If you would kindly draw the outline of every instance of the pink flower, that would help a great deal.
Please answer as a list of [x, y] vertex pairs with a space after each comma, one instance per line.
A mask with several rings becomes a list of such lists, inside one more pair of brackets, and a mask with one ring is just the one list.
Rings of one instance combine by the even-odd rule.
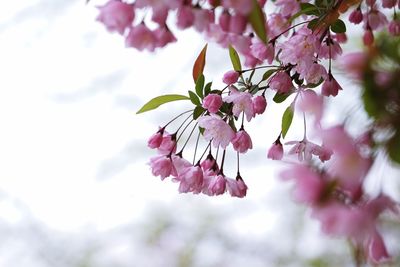
[[337, 95], [339, 90], [342, 90], [342, 88], [338, 83], [334, 77], [333, 78], [332, 74], [328, 74], [328, 79], [323, 83], [321, 91], [321, 94], [328, 97], [329, 96], [335, 96]]
[[233, 106], [232, 111], [233, 115], [237, 117], [238, 117], [243, 111], [246, 116], [247, 121], [251, 120], [254, 114], [252, 98], [251, 94], [247, 92], [241, 92], [232, 87], [230, 89], [230, 95], [224, 98], [224, 101], [228, 103], [233, 103]]
[[163, 129], [161, 129], [161, 130], [151, 136], [148, 141], [148, 147], [154, 149], [154, 148], [158, 148], [161, 144], [163, 139]]
[[367, 253], [370, 260], [375, 264], [380, 264], [388, 261], [390, 257], [389, 253], [388, 253], [385, 245], [381, 235], [376, 231], [375, 230], [372, 236], [369, 241], [368, 248], [368, 253]]
[[245, 16], [238, 14], [236, 14], [230, 17], [229, 26], [229, 32], [236, 34], [241, 34], [245, 31], [247, 24], [247, 20]]
[[224, 193], [226, 189], [226, 180], [224, 176], [220, 174], [221, 175], [218, 175], [211, 180], [209, 184], [208, 189], [211, 195], [220, 195]]
[[267, 104], [266, 100], [264, 96], [257, 96], [252, 99], [253, 105], [253, 107], [254, 115], [259, 114], [263, 114], [266, 108]]
[[253, 68], [257, 65], [262, 63], [261, 61], [252, 55], [246, 52], [248, 54], [244, 54], [245, 58], [245, 60], [244, 64], [246, 67]]
[[270, 64], [273, 62], [275, 54], [275, 50], [273, 45], [272, 44], [268, 44], [266, 46], [264, 43], [257, 41], [250, 46], [251, 52], [251, 53], [253, 56], [261, 61], [268, 60], [266, 61]]
[[211, 113], [215, 113], [219, 111], [219, 110], [222, 105], [222, 98], [220, 95], [216, 94], [210, 94], [206, 96], [203, 101], [202, 107], [206, 109]]
[[125, 43], [126, 47], [133, 47], [139, 50], [140, 51], [146, 50], [146, 49], [153, 52], [156, 47], [157, 39], [154, 33], [150, 29], [149, 30], [145, 24], [141, 23], [141, 24], [131, 28], [127, 36], [126, 35]]
[[322, 58], [327, 59], [332, 58], [330, 59], [335, 59], [342, 54], [342, 49], [339, 44], [339, 43], [335, 41], [330, 38], [327, 38], [323, 43], [320, 48], [319, 53], [319, 57]]
[[300, 74], [299, 78], [301, 79], [305, 79], [306, 80], [308, 84], [315, 84], [319, 83], [321, 79], [323, 80], [327, 77], [327, 73], [325, 68], [323, 65], [316, 63], [311, 63], [304, 61], [306, 62], [299, 62], [297, 66], [296, 67], [296, 71]]
[[350, 15], [349, 17], [349, 21], [355, 24], [357, 24], [361, 23], [363, 19], [363, 15], [360, 9], [358, 8], [354, 10], [353, 10]]
[[240, 73], [236, 71], [232, 70], [226, 72], [223, 77], [223, 82], [228, 85], [236, 83], [240, 75]]
[[[315, 59], [315, 55], [319, 50], [320, 45], [319, 38], [309, 29], [303, 26], [297, 33], [291, 37], [285, 42], [277, 46], [279, 49], [283, 49], [279, 57], [284, 64], [301, 65], [303, 70], [308, 69], [303, 66], [310, 66], [314, 63]], [[302, 75], [301, 71], [298, 72]]]
[[226, 187], [229, 193], [232, 197], [237, 197], [242, 198], [246, 196], [247, 191], [248, 187], [247, 186], [241, 178], [237, 179], [226, 178]]
[[[271, 37], [275, 37], [282, 33], [283, 32], [288, 29], [289, 25], [288, 21], [282, 14], [278, 13], [274, 13], [270, 15], [268, 21], [267, 20], [268, 26], [268, 33]], [[287, 36], [288, 34], [288, 32], [287, 32], [283, 35]]]
[[172, 180], [175, 181], [180, 181], [179, 177], [186, 169], [192, 166], [193, 166], [190, 162], [180, 156], [172, 155], [172, 166], [171, 175], [176, 178]]
[[[365, 27], [366, 29], [377, 30], [381, 28], [388, 23], [386, 16], [382, 12], [372, 9], [367, 15]], [[369, 26], [370, 28], [367, 27]]]
[[270, 148], [268, 152], [267, 157], [273, 160], [281, 160], [283, 157], [283, 147], [281, 143], [280, 143], [278, 139]]
[[365, 31], [363, 35], [363, 41], [364, 45], [369, 46], [371, 46], [374, 42], [374, 37], [373, 32], [369, 29]]
[[348, 39], [346, 33], [336, 33], [338, 34], [334, 35], [335, 40], [339, 43], [346, 43]]
[[193, 11], [195, 19], [194, 20], [194, 27], [197, 31], [202, 32], [208, 30], [210, 24], [214, 22], [215, 16], [214, 18], [214, 13], [212, 10], [198, 9], [194, 9]]
[[400, 20], [394, 20], [389, 23], [388, 28], [389, 33], [393, 36], [399, 36], [400, 34]]
[[221, 146], [224, 150], [235, 136], [235, 134], [231, 127], [223, 120], [217, 115], [211, 114], [211, 116], [204, 116], [199, 118], [198, 122], [200, 127], [205, 128], [204, 134], [204, 138], [208, 141], [212, 140], [214, 147]]
[[355, 79], [361, 79], [364, 69], [367, 65], [368, 61], [368, 57], [366, 53], [362, 52], [357, 52], [353, 53], [350, 53], [345, 55], [340, 58], [340, 65], [343, 70], [348, 74], [349, 74]]
[[318, 203], [321, 198], [325, 185], [319, 174], [318, 174], [308, 167], [303, 165], [297, 164], [286, 170], [281, 173], [281, 178], [285, 180], [295, 180], [294, 192], [293, 192], [295, 200], [302, 203], [314, 204]]
[[215, 159], [214, 158], [210, 153], [205, 160], [201, 163], [201, 166], [204, 172], [209, 171], [215, 175], [216, 175], [219, 170], [218, 164], [217, 164]]
[[360, 242], [364, 240], [375, 227], [375, 222], [363, 209], [356, 207], [349, 207], [339, 203], [334, 202], [330, 202], [320, 206], [314, 208], [312, 212], [312, 216], [317, 219], [321, 222], [322, 230], [327, 234], [355, 239]]
[[177, 12], [177, 27], [180, 29], [185, 29], [192, 26], [195, 20], [195, 16], [191, 7], [190, 6], [186, 6], [184, 5], [179, 8]]
[[231, 141], [235, 150], [240, 153], [245, 153], [250, 149], [252, 149], [252, 143], [251, 138], [247, 132], [243, 129], [242, 129], [238, 131], [235, 136]]
[[169, 12], [169, 7], [164, 4], [166, 3], [162, 3], [162, 4], [154, 6], [153, 5], [152, 12], [152, 20], [161, 26], [164, 26], [166, 22]]
[[171, 31], [166, 27], [160, 27], [155, 30], [154, 33], [155, 36], [157, 41], [156, 42], [156, 46], [159, 47], [163, 47], [170, 43], [176, 42], [177, 41], [175, 37]]
[[116, 31], [120, 34], [123, 34], [126, 28], [128, 28], [132, 23], [134, 19], [135, 15], [134, 10], [134, 5], [125, 3], [118, 0], [111, 0], [104, 5], [105, 6], [98, 7], [100, 12], [99, 17], [98, 15], [97, 20], [103, 23], [109, 31]]
[[176, 149], [176, 144], [175, 135], [173, 135], [167, 134], [169, 133], [165, 131], [163, 134], [163, 137], [161, 142], [158, 148], [158, 152], [163, 155], [167, 155], [171, 153], [174, 153]]
[[271, 89], [275, 90], [282, 94], [290, 92], [290, 91], [293, 87], [292, 81], [290, 77], [287, 72], [283, 71], [279, 71], [272, 77], [269, 84]]
[[218, 22], [219, 24], [221, 29], [225, 32], [229, 32], [230, 22], [231, 15], [227, 11], [223, 11], [220, 16], [219, 15]]
[[310, 113], [314, 115], [317, 122], [319, 122], [322, 116], [323, 108], [323, 101], [322, 97], [318, 95], [315, 91], [311, 90], [301, 90], [299, 96], [296, 103], [298, 108], [302, 111], [308, 113]]
[[160, 176], [162, 180], [171, 175], [172, 169], [172, 163], [171, 158], [167, 157], [168, 156], [160, 155], [162, 156], [158, 156], [151, 158], [149, 164], [153, 175], [156, 176]]
[[355, 140], [349, 136], [342, 126], [337, 126], [322, 131], [321, 136], [325, 146], [333, 151], [333, 157], [329, 166], [328, 171], [331, 176], [336, 178], [344, 189], [353, 192], [357, 190], [365, 176], [368, 172], [371, 165], [371, 160], [362, 156], [356, 145]]
[[294, 145], [288, 153], [289, 154], [297, 154], [299, 162], [300, 161], [309, 161], [312, 159], [312, 155], [318, 156], [319, 157], [321, 161], [329, 160], [332, 153], [331, 149], [327, 147], [323, 147], [318, 145], [311, 142], [306, 139], [301, 140], [303, 141], [290, 141], [284, 144], [289, 145]]
[[396, 4], [397, 0], [382, 0], [382, 7], [387, 8], [393, 8]]
[[185, 193], [190, 192], [199, 193], [202, 191], [203, 177], [203, 172], [200, 166], [190, 166], [186, 168], [178, 175], [177, 180], [181, 181], [180, 182], [179, 189], [178, 189], [180, 193]]
[[289, 17], [293, 15], [299, 11], [300, 9], [300, 5], [298, 1], [294, 0], [277, 0], [275, 3], [276, 6], [280, 6], [281, 7], [280, 12], [284, 17]]
[[252, 9], [253, 7], [253, 3], [252, 1], [244, 0], [222, 0], [222, 6], [226, 8], [231, 8], [235, 10], [237, 12], [243, 15], [248, 15]]

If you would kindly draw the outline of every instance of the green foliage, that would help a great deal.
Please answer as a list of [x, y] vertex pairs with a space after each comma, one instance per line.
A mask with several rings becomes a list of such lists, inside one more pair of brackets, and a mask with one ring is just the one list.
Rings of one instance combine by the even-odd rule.
[[338, 33], [345, 33], [346, 31], [346, 26], [344, 22], [340, 19], [337, 19], [330, 27], [333, 32]]
[[210, 82], [206, 84], [204, 88], [204, 96], [207, 96], [211, 91], [212, 82]]
[[199, 98], [194, 92], [189, 90], [188, 92], [189, 94], [190, 99], [193, 104], [197, 106], [201, 106], [201, 103]]
[[161, 105], [169, 102], [181, 100], [189, 100], [189, 97], [182, 95], [174, 94], [170, 94], [168, 95], [164, 95], [156, 97], [152, 99], [143, 106], [136, 114], [138, 114], [152, 110], [157, 108]]
[[273, 98], [273, 101], [276, 103], [281, 103], [287, 99], [291, 94], [291, 93], [284, 94], [277, 92]]
[[234, 70], [237, 71], [241, 71], [242, 69], [240, 58], [236, 50], [230, 45], [229, 46], [229, 54], [232, 64]]
[[260, 40], [266, 44], [267, 42], [267, 36], [266, 31], [264, 14], [257, 0], [252, 0], [253, 2], [253, 8], [249, 15], [248, 19], [255, 33]]
[[281, 126], [282, 136], [284, 139], [291, 125], [293, 119], [294, 111], [292, 105], [290, 105], [285, 111], [282, 117], [282, 124]]
[[268, 70], [264, 73], [262, 77], [262, 81], [264, 81], [271, 77], [277, 70], [278, 69], [270, 69]]
[[195, 120], [201, 116], [205, 111], [205, 109], [201, 106], [196, 106], [196, 107], [193, 112], [193, 119]]
[[205, 81], [205, 78], [203, 74], [201, 74], [197, 80], [195, 86], [195, 90], [198, 96], [202, 99], [204, 98], [203, 89]]

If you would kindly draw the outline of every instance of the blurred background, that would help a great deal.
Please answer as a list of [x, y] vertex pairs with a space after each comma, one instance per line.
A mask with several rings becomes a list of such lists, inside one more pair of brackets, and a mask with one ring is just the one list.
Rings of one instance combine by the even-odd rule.
[[[310, 218], [306, 208], [293, 202], [290, 195], [290, 184], [281, 182], [278, 177], [280, 166], [266, 159], [267, 149], [279, 133], [279, 120], [284, 108], [269, 106], [266, 115], [258, 118], [247, 130], [252, 133], [254, 148], [242, 160], [242, 175], [249, 187], [248, 196], [244, 199], [235, 199], [225, 196], [212, 198], [200, 195], [178, 194], [176, 184], [152, 176], [147, 163], [153, 152], [147, 148], [147, 138], [175, 115], [187, 109], [184, 103], [165, 105], [156, 111], [139, 115], [134, 114], [150, 98], [165, 93], [185, 94], [192, 87], [191, 68], [197, 54], [206, 42], [194, 31], [176, 32], [179, 42], [153, 54], [125, 49], [121, 36], [107, 33], [103, 26], [95, 21], [97, 11], [94, 3], [86, 6], [83, 0], [31, 0], [3, 2], [0, 12], [0, 267], [146, 267], [227, 266], [231, 267], [286, 266], [352, 266], [352, 256], [345, 240], [329, 238], [321, 234], [318, 223]], [[347, 91], [339, 100], [343, 108], [343, 114], [334, 110], [328, 120], [332, 123], [355, 111], [354, 128], [367, 121], [355, 100], [358, 92], [351, 82], [341, 79]], [[213, 44], [209, 46], [205, 76], [218, 85], [224, 72], [231, 69], [227, 52]], [[369, 181], [371, 192], [378, 192], [386, 184], [385, 192], [399, 200], [400, 188], [397, 183], [381, 183], [398, 175], [397, 169], [382, 162], [375, 172], [377, 178]], [[400, 235], [398, 223], [388, 220], [385, 234], [390, 252], [398, 256]], [[294, 140], [303, 133], [294, 129], [289, 133]], [[232, 159], [232, 176], [235, 167]]]

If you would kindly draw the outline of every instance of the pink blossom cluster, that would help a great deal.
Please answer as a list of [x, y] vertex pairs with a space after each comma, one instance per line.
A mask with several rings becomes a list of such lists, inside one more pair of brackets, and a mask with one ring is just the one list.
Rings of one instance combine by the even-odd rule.
[[[379, 30], [386, 26], [388, 31], [392, 36], [400, 36], [400, 17], [396, 17], [396, 8], [399, 9], [400, 7], [400, 1], [396, 0], [384, 0], [380, 1], [372, 0], [368, 0], [364, 4], [360, 3], [357, 8], [352, 11], [349, 16], [349, 21], [354, 24], [363, 24], [364, 33], [363, 40], [365, 45], [371, 45], [374, 41], [374, 31]], [[395, 14], [393, 18], [389, 23], [387, 16], [384, 9], [392, 9]]]
[[365, 178], [371, 167], [372, 161], [372, 155], [365, 153], [365, 146], [370, 146], [371, 142], [358, 142], [351, 137], [341, 125], [323, 130], [321, 134], [328, 149], [333, 150], [333, 156], [326, 166], [320, 167], [311, 164], [311, 160], [304, 164], [295, 163], [281, 173], [282, 179], [294, 181], [293, 195], [296, 201], [308, 205], [311, 210], [312, 217], [320, 221], [322, 229], [326, 234], [336, 236], [349, 238], [354, 245], [362, 249], [369, 260], [375, 264], [389, 261], [389, 254], [379, 230], [379, 216], [386, 211], [399, 215], [399, 206], [387, 196], [381, 194], [375, 197], [370, 196], [364, 191], [363, 184]]
[[[364, 190], [364, 182], [375, 160], [372, 132], [368, 132], [361, 138], [355, 139], [341, 126], [324, 128], [325, 103], [338, 95], [343, 89], [334, 76], [332, 63], [337, 60], [342, 62], [343, 69], [354, 78], [368, 80], [370, 88], [379, 88], [371, 95], [384, 94], [385, 99], [396, 99], [383, 105], [383, 111], [372, 115], [377, 122], [382, 113], [383, 119], [374, 125], [398, 124], [398, 117], [392, 118], [398, 109], [398, 71], [376, 71], [375, 67], [370, 67], [374, 55], [378, 54], [374, 34], [386, 29], [392, 37], [400, 35], [400, 18], [396, 15], [400, 5], [400, 0], [344, 0], [322, 1], [298, 0], [277, 0], [272, 3], [275, 7], [266, 11], [266, 0], [211, 0], [205, 1], [171, 0], [139, 0], [133, 1], [111, 0], [100, 9], [99, 19], [109, 30], [117, 32], [123, 36], [128, 47], [151, 51], [176, 41], [170, 26], [174, 16], [176, 28], [181, 30], [192, 28], [223, 47], [228, 48], [233, 68], [222, 76], [224, 87], [215, 89], [211, 82], [205, 90], [202, 72], [206, 60], [198, 58], [193, 69], [196, 92], [189, 91], [189, 99], [195, 106], [189, 115], [171, 135], [166, 130], [172, 121], [182, 118], [187, 112], [180, 114], [150, 137], [147, 145], [159, 154], [150, 159], [149, 165], [154, 176], [158, 176], [163, 180], [168, 177], [179, 184], [179, 193], [201, 193], [211, 196], [221, 195], [226, 192], [235, 197], [244, 197], [247, 193], [247, 187], [240, 173], [239, 158], [253, 148], [253, 141], [244, 124], [253, 122], [255, 117], [266, 112], [268, 95], [274, 95], [270, 102], [289, 104], [282, 116], [282, 125], [277, 138], [267, 152], [267, 158], [285, 161], [295, 159], [281, 175], [282, 179], [294, 181], [293, 195], [296, 201], [308, 205], [314, 218], [320, 222], [324, 232], [330, 235], [348, 238], [354, 246], [363, 251], [365, 258], [377, 265], [390, 259], [380, 230], [379, 219], [380, 215], [389, 211], [398, 215], [398, 204], [383, 194], [373, 197]], [[349, 14], [348, 21], [354, 24], [363, 24], [363, 41], [369, 52], [342, 56], [342, 44], [347, 41], [346, 24], [343, 20], [344, 14]], [[295, 115], [302, 115], [304, 124], [304, 137], [300, 140], [287, 140], [287, 134]], [[235, 152], [237, 166], [236, 179], [229, 178], [224, 174], [225, 154]], [[185, 159], [183, 154], [194, 132], [198, 132], [192, 161]], [[307, 125], [312, 125], [317, 131], [320, 144], [307, 136]], [[199, 144], [200, 136], [207, 145], [202, 150]], [[245, 70], [241, 67], [241, 57], [244, 61]], [[393, 16], [386, 15], [393, 10]], [[261, 75], [253, 75], [262, 70]]]
[[[200, 127], [203, 131], [203, 136], [206, 141], [209, 142], [200, 159], [198, 159], [196, 164], [190, 162], [182, 157], [186, 143], [177, 154], [176, 152], [178, 145], [176, 135], [181, 134], [187, 127], [179, 133], [180, 127], [176, 133], [171, 135], [163, 127], [149, 139], [148, 146], [153, 149], [157, 149], [159, 155], [150, 159], [150, 165], [153, 175], [158, 176], [163, 180], [167, 177], [172, 176], [172, 181], [180, 183], [179, 188], [179, 193], [203, 193], [210, 196], [220, 195], [226, 192], [235, 197], [245, 197], [247, 192], [247, 187], [238, 169], [236, 179], [232, 179], [225, 176], [223, 169], [226, 151], [228, 146], [232, 146], [233, 150], [238, 154], [244, 154], [253, 147], [251, 138], [244, 128], [243, 122], [239, 130], [234, 129], [227, 121], [232, 122], [235, 118], [244, 117], [249, 121], [258, 114], [262, 114], [265, 110], [267, 104], [264, 96], [253, 96], [249, 93], [239, 91], [232, 85], [228, 96], [222, 98], [221, 93], [211, 93], [204, 97], [202, 104], [204, 110], [203, 115], [198, 118], [195, 127]], [[213, 147], [216, 151], [223, 150], [223, 156], [219, 165], [211, 152]], [[226, 115], [221, 117], [224, 105], [229, 107], [229, 111]], [[203, 157], [207, 150], [209, 150], [208, 155], [204, 160]], [[181, 126], [185, 124], [185, 120]]]

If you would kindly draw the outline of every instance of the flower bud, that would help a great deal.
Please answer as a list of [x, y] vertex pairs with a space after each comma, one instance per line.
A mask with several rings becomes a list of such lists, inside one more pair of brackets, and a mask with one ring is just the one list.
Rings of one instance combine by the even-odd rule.
[[224, 83], [229, 85], [232, 84], [236, 83], [240, 75], [239, 72], [232, 70], [227, 72], [226, 72], [223, 77], [223, 81]]

